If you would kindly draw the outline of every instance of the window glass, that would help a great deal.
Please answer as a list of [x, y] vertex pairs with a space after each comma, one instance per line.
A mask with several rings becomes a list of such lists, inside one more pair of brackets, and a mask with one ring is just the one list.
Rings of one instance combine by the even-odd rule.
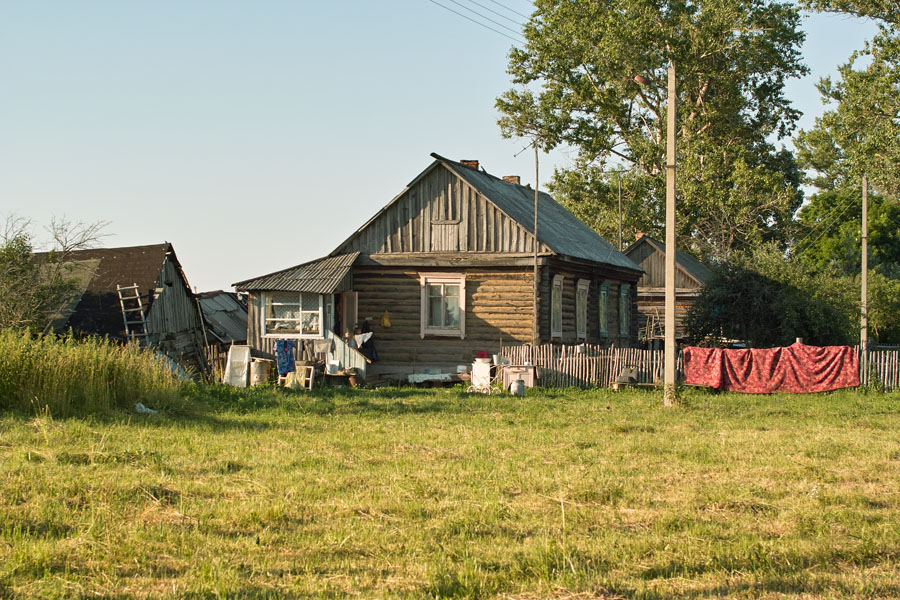
[[619, 302], [619, 310], [620, 332], [621, 337], [630, 335], [631, 305], [630, 284], [624, 283], [620, 285]]
[[562, 337], [562, 311], [561, 307], [562, 301], [562, 297], [563, 277], [558, 275], [554, 277], [551, 293], [551, 337]]
[[288, 292], [269, 292], [264, 295], [264, 312], [265, 334], [272, 336], [298, 336], [318, 337], [322, 335], [321, 297], [317, 294]]
[[576, 292], [576, 331], [579, 338], [584, 339], [587, 337], [587, 301], [590, 283], [588, 280], [579, 280]]
[[609, 291], [607, 282], [600, 285], [598, 296], [599, 297], [598, 304], [599, 335], [602, 337], [608, 337], [608, 301]]
[[458, 274], [421, 275], [421, 282], [423, 286], [422, 305], [422, 337], [426, 334], [464, 336], [464, 305], [463, 300], [465, 280], [463, 275]]

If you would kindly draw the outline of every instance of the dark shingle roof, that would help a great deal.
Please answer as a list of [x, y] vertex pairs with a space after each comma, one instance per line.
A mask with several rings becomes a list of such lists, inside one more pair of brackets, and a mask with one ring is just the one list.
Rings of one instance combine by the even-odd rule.
[[[538, 211], [538, 239], [558, 254], [612, 265], [629, 270], [641, 272], [641, 268], [628, 258], [564, 207], [558, 203], [547, 193], [539, 192]], [[532, 188], [508, 182], [482, 171], [445, 158], [433, 153], [433, 157], [463, 179], [529, 232], [534, 234], [534, 192]]]
[[350, 267], [359, 255], [359, 251], [351, 253], [322, 258], [269, 274], [232, 284], [237, 289], [244, 291], [259, 290], [302, 292], [328, 294], [349, 289], [349, 277]]
[[[90, 265], [94, 272], [86, 285], [79, 285], [80, 298], [73, 311], [64, 322], [60, 319], [53, 321], [58, 330], [72, 328], [76, 333], [105, 335], [119, 337], [124, 335], [124, 326], [116, 286], [137, 284], [145, 307], [151, 306], [159, 276], [168, 254], [173, 251], [170, 243], [118, 248], [92, 249], [73, 251], [67, 254], [66, 261], [76, 267]], [[48, 261], [51, 255], [47, 253], [35, 253], [35, 260], [40, 263]]]

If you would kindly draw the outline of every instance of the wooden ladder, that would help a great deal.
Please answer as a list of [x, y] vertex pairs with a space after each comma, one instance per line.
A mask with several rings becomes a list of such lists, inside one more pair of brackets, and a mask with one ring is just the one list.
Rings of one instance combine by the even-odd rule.
[[139, 286], [135, 283], [130, 286], [123, 286], [117, 285], [117, 293], [119, 298], [125, 329], [126, 337], [137, 339], [141, 345], [147, 345], [148, 339], [148, 334], [143, 305], [139, 290]]

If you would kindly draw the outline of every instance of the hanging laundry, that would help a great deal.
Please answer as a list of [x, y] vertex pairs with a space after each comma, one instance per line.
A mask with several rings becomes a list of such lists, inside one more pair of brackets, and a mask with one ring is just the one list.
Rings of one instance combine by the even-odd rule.
[[286, 376], [288, 372], [296, 372], [295, 359], [296, 340], [288, 340], [280, 339], [276, 340], [275, 349], [277, 368], [279, 376]]

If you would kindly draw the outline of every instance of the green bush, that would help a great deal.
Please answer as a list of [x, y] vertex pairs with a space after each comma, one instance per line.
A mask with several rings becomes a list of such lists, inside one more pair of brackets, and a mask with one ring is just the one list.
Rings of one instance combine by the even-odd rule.
[[56, 416], [101, 412], [117, 408], [133, 409], [137, 401], [156, 408], [169, 406], [179, 400], [180, 383], [166, 359], [150, 351], [140, 349], [132, 345], [124, 346], [99, 337], [77, 340], [72, 337], [40, 336], [8, 330], [0, 332], [0, 410], [47, 411]]

